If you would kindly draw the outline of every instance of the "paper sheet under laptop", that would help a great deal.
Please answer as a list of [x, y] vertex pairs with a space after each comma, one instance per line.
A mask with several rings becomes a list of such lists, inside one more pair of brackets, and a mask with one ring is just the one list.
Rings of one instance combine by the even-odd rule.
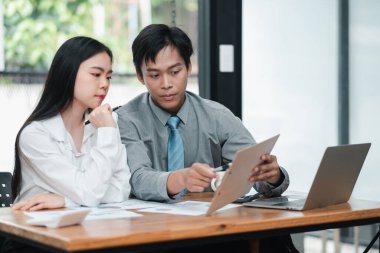
[[260, 157], [264, 154], [270, 154], [279, 136], [278, 134], [264, 141], [240, 150], [237, 152], [230, 168], [226, 171], [221, 184], [214, 195], [210, 206], [206, 214], [207, 215], [211, 215], [215, 211], [224, 206], [234, 201], [249, 192], [253, 185], [253, 183], [248, 180], [251, 174], [251, 169], [262, 163]]

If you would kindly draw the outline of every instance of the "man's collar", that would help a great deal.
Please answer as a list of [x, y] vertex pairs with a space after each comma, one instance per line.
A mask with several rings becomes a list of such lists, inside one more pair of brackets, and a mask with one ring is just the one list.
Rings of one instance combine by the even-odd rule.
[[[170, 116], [174, 116], [157, 106], [153, 101], [151, 96], [149, 93], [149, 105], [154, 113], [161, 123], [165, 126]], [[185, 95], [185, 99], [184, 103], [176, 115], [177, 116], [179, 117], [182, 122], [186, 125], [188, 118], [188, 114], [190, 106], [189, 103], [189, 97], [186, 91]]]

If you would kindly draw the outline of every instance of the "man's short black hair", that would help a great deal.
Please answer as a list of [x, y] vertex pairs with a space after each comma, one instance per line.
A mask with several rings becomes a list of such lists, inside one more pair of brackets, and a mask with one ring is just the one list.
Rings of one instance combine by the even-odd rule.
[[132, 45], [133, 60], [137, 73], [142, 76], [141, 66], [143, 62], [147, 63], [150, 61], [154, 62], [157, 55], [160, 50], [168, 46], [172, 46], [178, 50], [185, 63], [187, 69], [189, 68], [190, 62], [190, 58], [193, 53], [192, 43], [190, 39], [185, 32], [180, 29], [176, 27], [170, 27], [164, 24], [152, 24], [145, 27], [138, 35], [135, 39]]

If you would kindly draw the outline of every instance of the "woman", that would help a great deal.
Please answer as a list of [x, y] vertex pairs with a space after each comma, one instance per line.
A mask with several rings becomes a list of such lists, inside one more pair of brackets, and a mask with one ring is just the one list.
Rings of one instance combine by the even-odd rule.
[[[15, 144], [15, 164], [12, 182], [13, 199], [15, 203], [13, 209], [28, 210], [34, 211], [45, 208], [55, 208], [79, 205], [95, 206], [101, 203], [118, 202], [124, 201], [129, 197], [130, 191], [129, 179], [130, 173], [126, 160], [126, 150], [120, 139], [116, 116], [109, 104], [101, 105], [108, 91], [112, 74], [112, 53], [109, 48], [94, 39], [80, 36], [68, 40], [59, 49], [54, 58], [49, 71], [42, 95], [36, 107], [19, 131]], [[91, 124], [85, 124], [86, 120], [90, 120]]]

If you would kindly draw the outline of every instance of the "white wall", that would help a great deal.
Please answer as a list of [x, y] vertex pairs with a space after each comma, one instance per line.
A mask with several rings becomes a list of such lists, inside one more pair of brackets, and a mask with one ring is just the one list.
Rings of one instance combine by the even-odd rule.
[[[243, 0], [243, 120], [258, 141], [280, 132], [282, 134], [274, 151], [280, 162], [289, 171], [291, 178], [290, 190], [308, 191], [324, 150], [328, 146], [337, 144], [337, 90], [338, 42], [337, 31], [338, 13], [336, 0], [303, 1], [299, 0]], [[350, 143], [372, 142], [372, 146], [353, 193], [353, 197], [378, 200], [380, 193], [378, 185], [380, 157], [380, 145], [380, 115], [377, 111], [380, 106], [380, 14], [380, 0], [350, 0]]]
[[379, 182], [380, 174], [379, 170], [380, 164], [380, 113], [378, 112], [380, 107], [380, 1], [376, 0], [350, 0], [350, 23], [351, 27], [350, 32], [350, 108], [351, 112], [350, 117], [350, 138], [352, 142], [360, 142], [367, 141], [372, 143], [370, 151], [361, 173], [354, 192], [355, 196], [368, 199], [379, 200], [380, 192]]
[[281, 135], [273, 153], [278, 156], [279, 162], [289, 171], [291, 179], [290, 190], [307, 192], [309, 188], [326, 146], [337, 144], [337, 1], [265, 0], [243, 0], [243, 120], [258, 142], [279, 132]]

